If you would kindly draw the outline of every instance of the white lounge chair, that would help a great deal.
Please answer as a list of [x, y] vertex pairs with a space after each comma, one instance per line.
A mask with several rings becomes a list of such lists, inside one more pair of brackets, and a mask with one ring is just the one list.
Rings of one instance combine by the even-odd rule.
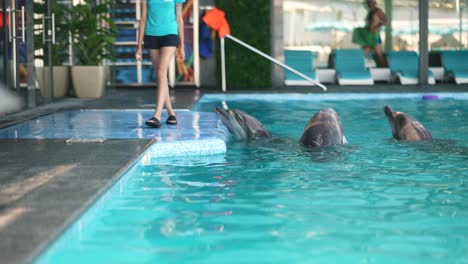
[[457, 84], [461, 84], [468, 83], [468, 50], [461, 50], [457, 51], [444, 51], [441, 53], [442, 63], [444, 70], [444, 74], [446, 79], [453, 79]]
[[[291, 67], [305, 75], [313, 80], [318, 81], [313, 65], [314, 65], [314, 54], [312, 51], [298, 50], [284, 50], [285, 60], [285, 64]], [[301, 77], [294, 73], [288, 70], [285, 70], [285, 85], [310, 85], [310, 82]]]
[[[393, 79], [398, 79], [402, 85], [414, 85], [419, 83], [419, 59], [418, 54], [414, 51], [390, 51], [387, 57], [389, 66]], [[428, 84], [435, 84], [435, 76], [433, 72], [429, 70], [428, 73]]]
[[336, 77], [340, 85], [373, 85], [374, 81], [370, 72], [365, 66], [364, 53], [361, 49], [336, 49], [333, 55], [334, 59], [334, 63], [336, 71]]

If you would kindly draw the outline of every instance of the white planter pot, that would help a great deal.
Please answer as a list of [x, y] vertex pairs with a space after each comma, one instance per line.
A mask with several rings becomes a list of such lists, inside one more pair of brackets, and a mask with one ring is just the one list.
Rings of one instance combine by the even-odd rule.
[[[53, 94], [54, 98], [60, 98], [66, 96], [68, 90], [70, 77], [69, 70], [69, 66], [53, 66]], [[36, 79], [38, 83], [42, 97], [47, 97], [50, 95], [49, 88], [49, 67], [36, 67]]]
[[105, 73], [105, 66], [72, 66], [72, 81], [75, 92], [77, 97], [84, 98], [99, 98], [104, 95], [106, 74]]

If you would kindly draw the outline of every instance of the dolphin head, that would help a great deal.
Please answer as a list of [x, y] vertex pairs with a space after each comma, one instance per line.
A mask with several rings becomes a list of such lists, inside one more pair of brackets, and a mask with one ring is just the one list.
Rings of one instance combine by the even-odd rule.
[[396, 114], [397, 116], [397, 112], [395, 112], [388, 106], [384, 106], [384, 112], [391, 127], [392, 131], [392, 136], [396, 139], [398, 139], [398, 134], [397, 132], [398, 128], [396, 127], [395, 118]]
[[230, 133], [234, 135], [236, 139], [245, 139], [247, 138], [247, 134], [244, 127], [243, 123], [242, 118], [239, 113], [233, 110], [226, 110], [222, 108], [216, 106], [215, 111], [216, 113], [220, 118], [222, 122], [228, 129]]
[[417, 140], [431, 139], [432, 137], [431, 133], [417, 120], [411, 116], [403, 112], [393, 111], [389, 106], [385, 106], [384, 111], [392, 130], [392, 135], [394, 139], [401, 140], [408, 140], [412, 141]]
[[233, 134], [236, 139], [241, 140], [256, 138], [261, 137], [271, 137], [271, 135], [261, 123], [257, 119], [250, 115], [242, 111], [236, 109], [228, 110], [223, 109], [219, 107], [216, 107], [215, 112], [220, 118], [222, 122], [228, 129], [231, 134]]
[[325, 108], [320, 111], [313, 116], [308, 123], [305, 128], [301, 138], [301, 143], [307, 146], [313, 147], [332, 146], [330, 145], [346, 144], [348, 143], [343, 130], [340, 118], [335, 110], [331, 108]]

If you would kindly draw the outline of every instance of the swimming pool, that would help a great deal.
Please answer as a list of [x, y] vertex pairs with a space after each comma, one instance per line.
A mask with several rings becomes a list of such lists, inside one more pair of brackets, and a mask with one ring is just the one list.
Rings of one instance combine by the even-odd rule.
[[[244, 142], [228, 142], [226, 154], [194, 157], [153, 158], [149, 152], [141, 157], [115, 185], [52, 245], [36, 262], [43, 263], [341, 263], [465, 263], [468, 256], [468, 104], [466, 99], [421, 100], [419, 96], [374, 99], [355, 97], [290, 96], [286, 95], [206, 96], [193, 109], [201, 112], [213, 110], [214, 106], [226, 105], [232, 108], [239, 108], [257, 117], [273, 134], [273, 139]], [[299, 146], [298, 141], [304, 127], [311, 116], [323, 107], [334, 107], [340, 116], [350, 145], [311, 150]], [[397, 142], [391, 139], [391, 131], [382, 109], [387, 104], [399, 111], [404, 111], [421, 121], [432, 133], [436, 140], [414, 143]]]

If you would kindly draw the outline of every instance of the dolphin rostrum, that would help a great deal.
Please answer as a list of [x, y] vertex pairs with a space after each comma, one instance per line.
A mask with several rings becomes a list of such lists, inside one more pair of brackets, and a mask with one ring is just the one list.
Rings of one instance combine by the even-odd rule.
[[228, 129], [230, 133], [234, 135], [237, 140], [242, 140], [260, 138], [267, 138], [271, 137], [271, 133], [263, 126], [263, 124], [254, 117], [244, 112], [237, 109], [226, 110], [216, 106], [215, 112], [220, 118], [222, 122]]

